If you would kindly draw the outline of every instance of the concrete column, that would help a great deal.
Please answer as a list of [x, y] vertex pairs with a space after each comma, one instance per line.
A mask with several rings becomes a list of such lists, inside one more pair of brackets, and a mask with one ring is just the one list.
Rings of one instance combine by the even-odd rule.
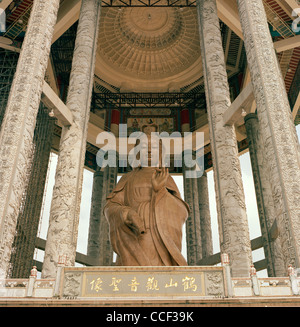
[[200, 178], [185, 178], [185, 172], [189, 168], [183, 167], [184, 185], [184, 197], [190, 208], [190, 215], [187, 220], [186, 225], [187, 255], [187, 260], [189, 265], [197, 265], [200, 260], [213, 254], [212, 234], [211, 225], [211, 221], [209, 205], [208, 192], [207, 177], [205, 172]]
[[88, 242], [87, 255], [92, 257], [97, 261], [97, 265], [102, 266], [108, 266], [112, 265], [113, 259], [113, 251], [110, 243], [109, 234], [109, 226], [103, 212], [103, 209], [105, 205], [107, 195], [112, 192], [112, 191], [116, 185], [117, 177], [117, 167], [106, 167], [101, 171], [100, 166], [94, 174], [90, 218]]
[[202, 253], [202, 258], [208, 257], [213, 254], [212, 230], [211, 227], [211, 218], [209, 204], [208, 184], [206, 171], [204, 171], [203, 175], [197, 179], [198, 199], [199, 206], [200, 222], [201, 233]]
[[183, 169], [184, 191], [184, 198], [189, 206], [190, 210], [190, 214], [186, 222], [186, 232], [187, 254], [187, 261], [189, 265], [197, 265], [202, 258], [202, 248], [201, 231], [200, 222], [199, 201], [198, 186], [197, 188], [198, 178], [187, 178], [185, 173], [187, 169], [184, 165], [184, 159], [183, 161]]
[[282, 255], [280, 242], [279, 239], [273, 240], [270, 232], [275, 220], [275, 212], [274, 203], [271, 190], [270, 181], [270, 176], [264, 156], [264, 149], [258, 122], [257, 115], [253, 113], [254, 114], [248, 114], [245, 118], [245, 124], [247, 132], [247, 138], [249, 145], [250, 156], [256, 195], [260, 223], [264, 247], [265, 256], [267, 261], [267, 269], [269, 277], [280, 276], [286, 276], [286, 271]]
[[288, 100], [284, 83], [270, 33], [262, 0], [237, 0], [241, 20], [247, 57], [257, 108], [257, 114], [261, 132], [261, 136], [264, 148], [264, 153], [270, 174], [270, 181], [273, 197], [276, 217], [286, 269], [289, 264], [300, 267], [300, 183], [300, 157], [299, 144]]
[[60, 0], [35, 0], [33, 4], [32, 10], [13, 82], [11, 88], [6, 110], [0, 133], [0, 269], [7, 273], [16, 226], [19, 209], [27, 180], [27, 168], [30, 163], [30, 158], [32, 151], [32, 143], [45, 73], [48, 64], [48, 60], [54, 27], [56, 22], [58, 9]]
[[101, 0], [83, 0], [80, 13], [74, 52], [67, 103], [68, 108], [72, 111], [74, 123], [68, 127], [63, 127], [61, 137], [59, 153], [49, 221], [49, 226], [42, 273], [43, 277], [55, 277], [58, 259], [59, 255], [63, 254], [67, 256], [67, 261], [66, 265], [74, 265], [75, 261], [81, 198], [84, 161], [85, 157], [87, 132], [93, 83], [95, 60], [101, 8]]
[[197, 0], [197, 5], [201, 45], [201, 53], [203, 60], [203, 65], [210, 135], [217, 202], [220, 242], [221, 252], [229, 255], [233, 277], [240, 276], [249, 276], [249, 272], [252, 259], [252, 255], [246, 210], [244, 193], [235, 131], [233, 126], [224, 126], [223, 121], [223, 114], [230, 105], [230, 95], [219, 22], [215, 0]]
[[[99, 166], [98, 169], [94, 172], [93, 181], [93, 187], [91, 201], [90, 219], [89, 226], [89, 230], [87, 251], [87, 255], [95, 259], [100, 261], [100, 244], [101, 240], [100, 235], [100, 229], [101, 213], [103, 209], [102, 194], [103, 196], [103, 177], [104, 173]], [[101, 264], [96, 264], [99, 265]]]
[[[186, 172], [192, 168], [186, 167], [184, 158], [182, 159], [183, 169], [184, 193], [185, 200], [189, 206], [190, 210], [190, 214], [186, 222], [186, 233], [187, 255], [187, 261], [189, 265], [197, 265], [202, 258], [202, 252], [201, 231], [200, 222], [199, 201], [198, 186], [196, 178], [187, 178]], [[181, 125], [181, 133], [190, 132], [190, 127], [189, 110], [185, 108], [180, 111]]]

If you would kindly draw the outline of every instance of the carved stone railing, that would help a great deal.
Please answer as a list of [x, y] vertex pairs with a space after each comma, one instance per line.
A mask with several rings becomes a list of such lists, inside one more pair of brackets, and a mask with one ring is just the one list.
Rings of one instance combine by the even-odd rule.
[[[297, 285], [298, 291], [293, 292], [291, 281], [289, 277], [277, 277], [273, 278], [257, 278], [257, 284], [253, 283], [252, 278], [232, 278], [233, 297], [244, 297], [261, 296], [266, 297], [270, 296], [274, 297], [275, 296], [279, 296], [283, 297], [288, 296], [299, 295], [300, 283], [300, 278], [297, 278]], [[256, 286], [256, 289], [253, 287]]]
[[300, 295], [300, 270], [299, 273], [299, 278], [293, 267], [289, 267], [288, 272], [289, 277], [275, 277], [259, 278], [257, 277], [255, 268], [252, 266], [250, 273], [250, 278], [232, 278], [233, 297], [242, 297], [261, 296], [265, 297], [272, 296], [270, 297], [278, 296], [282, 297]]
[[28, 297], [45, 298], [52, 298], [54, 291], [55, 279], [35, 279], [33, 285], [30, 285], [31, 278], [27, 279], [10, 279], [0, 280], [0, 298], [24, 298]]
[[37, 279], [37, 271], [36, 266], [33, 266], [30, 275], [28, 279], [0, 279], [0, 298], [22, 298], [31, 297], [46, 298], [53, 297], [54, 293], [54, 289], [56, 281], [56, 279]]

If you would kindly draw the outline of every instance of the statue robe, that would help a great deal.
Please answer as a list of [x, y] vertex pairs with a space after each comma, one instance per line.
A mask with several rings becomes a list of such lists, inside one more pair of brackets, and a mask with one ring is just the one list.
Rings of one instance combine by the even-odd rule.
[[[181, 253], [182, 235], [182, 228], [188, 216], [189, 212], [188, 206], [181, 198], [177, 187], [172, 177], [169, 176], [165, 187], [158, 192], [153, 192], [151, 178], [154, 169], [149, 168], [141, 168], [128, 173], [122, 177], [113, 192], [107, 197], [107, 201], [104, 212], [109, 224], [110, 230], [110, 239], [113, 249], [117, 255], [117, 260], [116, 264], [120, 266], [187, 266], [187, 262]], [[123, 216], [131, 209], [135, 210], [141, 219], [138, 223], [141, 233], [137, 236], [124, 222]]]

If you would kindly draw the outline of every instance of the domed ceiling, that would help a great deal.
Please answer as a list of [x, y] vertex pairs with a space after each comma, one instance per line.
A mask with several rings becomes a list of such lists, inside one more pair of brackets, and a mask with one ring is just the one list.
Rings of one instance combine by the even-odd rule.
[[176, 91], [198, 79], [202, 74], [202, 66], [200, 54], [200, 44], [196, 8], [172, 8], [168, 7], [152, 8], [142, 8], [132, 7], [130, 8], [102, 8], [97, 54], [96, 74], [109, 83], [118, 87], [123, 91], [153, 92], [157, 91], [161, 92]]

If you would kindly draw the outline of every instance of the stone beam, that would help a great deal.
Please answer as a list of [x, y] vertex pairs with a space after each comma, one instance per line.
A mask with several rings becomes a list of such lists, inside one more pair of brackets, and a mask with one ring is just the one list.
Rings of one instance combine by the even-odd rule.
[[49, 57], [48, 64], [45, 76], [45, 80], [49, 83], [50, 86], [56, 94], [57, 95], [59, 96], [59, 91], [56, 79], [55, 69], [53, 63], [51, 54]]
[[289, 6], [285, 0], [275, 0], [280, 7], [284, 10], [286, 14], [292, 18], [293, 18], [292, 15], [292, 10], [290, 6]]
[[47, 106], [49, 110], [53, 110], [55, 116], [64, 126], [68, 126], [72, 125], [73, 121], [73, 116], [70, 110], [57, 95], [54, 91], [46, 81], [44, 81], [43, 88], [43, 92], [41, 97], [41, 101]]
[[11, 4], [12, 0], [2, 0], [0, 4], [0, 8], [4, 10]]
[[287, 39], [279, 40], [281, 41], [274, 42], [274, 47], [277, 53], [279, 53], [288, 50], [293, 49], [300, 46], [300, 35], [296, 35]]
[[[295, 0], [283, 0], [283, 2], [289, 5], [292, 10], [299, 9], [299, 5], [297, 1]], [[297, 12], [298, 16], [300, 16], [300, 11]]]
[[[97, 261], [93, 258], [84, 254], [77, 252], [76, 253], [76, 257], [75, 259], [77, 263], [83, 264], [87, 266], [97, 266]], [[36, 248], [44, 251], [46, 246], [46, 240], [39, 237], [37, 237], [36, 240], [36, 245], [35, 243]], [[42, 270], [42, 263], [40, 263], [40, 268], [37, 270], [40, 271]]]
[[20, 53], [21, 51], [21, 49], [19, 43], [10, 39], [6, 37], [0, 36], [0, 48], [2, 48], [11, 51]]
[[20, 52], [20, 48], [18, 48], [14, 46], [4, 43], [0, 42], [0, 48], [1, 48], [15, 52], [21, 53]]
[[63, 2], [59, 9], [57, 23], [55, 27], [52, 42], [53, 43], [67, 30], [78, 20], [80, 11], [81, 4], [81, 0], [69, 0]]
[[251, 83], [248, 83], [248, 84], [239, 95], [231, 105], [225, 112], [223, 116], [224, 125], [243, 124], [244, 120], [244, 117], [242, 111], [243, 109], [246, 113], [250, 113], [254, 99], [253, 89]]
[[[215, 265], [221, 262], [221, 253], [219, 252], [202, 259], [198, 262], [199, 267], [200, 266], [204, 266]], [[251, 240], [251, 247], [252, 251], [256, 250], [263, 247], [262, 237], [261, 236]], [[261, 270], [266, 268], [266, 265], [261, 269]]]
[[235, 1], [227, 0], [216, 0], [217, 4], [218, 16], [232, 31], [242, 39], [243, 39], [242, 29], [238, 12], [238, 9], [236, 5]]
[[[246, 114], [253, 113], [256, 107], [256, 103], [254, 97], [253, 91], [249, 92], [248, 87], [252, 89], [251, 84], [248, 83], [244, 89], [236, 99], [227, 110], [224, 114], [223, 119], [225, 125], [230, 125], [234, 124], [238, 126], [242, 125], [244, 118], [242, 114], [242, 109], [245, 109]], [[295, 120], [299, 110], [300, 106], [300, 91], [292, 111], [293, 120]], [[205, 139], [206, 141], [206, 136]]]

